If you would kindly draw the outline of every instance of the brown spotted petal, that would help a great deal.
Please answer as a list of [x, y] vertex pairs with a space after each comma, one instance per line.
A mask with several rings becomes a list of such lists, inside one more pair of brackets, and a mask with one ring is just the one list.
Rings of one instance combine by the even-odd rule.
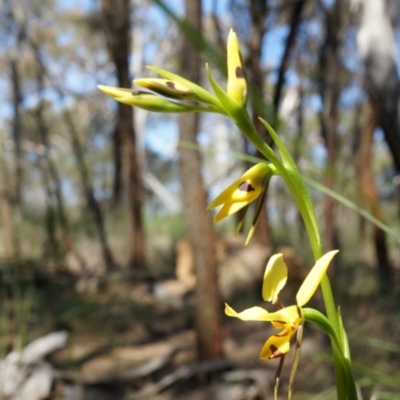
[[239, 42], [236, 33], [232, 30], [231, 30], [228, 37], [227, 48], [227, 56], [228, 76], [227, 93], [230, 97], [238, 102], [243, 105], [246, 103], [247, 93], [247, 85], [245, 75], [243, 62], [241, 54]]
[[177, 82], [171, 80], [156, 78], [149, 78], [147, 79], [137, 79], [132, 82], [136, 85], [148, 89], [158, 94], [168, 97], [176, 99], [189, 99], [193, 97], [193, 92], [185, 86]]
[[227, 188], [209, 204], [208, 209], [214, 208], [223, 205], [221, 209], [214, 218], [214, 222], [218, 222], [227, 217], [235, 213], [256, 199], [260, 195], [265, 184], [265, 178], [270, 175], [270, 167], [264, 163], [258, 163], [247, 171], [237, 180]]
[[290, 348], [290, 341], [294, 333], [296, 332], [297, 328], [291, 327], [287, 327], [282, 330], [278, 333], [268, 338], [262, 349], [260, 353], [260, 359], [271, 359], [279, 357], [289, 352]]
[[268, 338], [261, 351], [260, 356], [261, 359], [270, 359], [279, 357], [289, 352], [290, 348], [290, 341], [300, 325], [303, 323], [303, 319], [301, 309], [297, 306], [290, 306], [269, 315], [277, 317], [270, 321], [274, 327], [282, 330]]

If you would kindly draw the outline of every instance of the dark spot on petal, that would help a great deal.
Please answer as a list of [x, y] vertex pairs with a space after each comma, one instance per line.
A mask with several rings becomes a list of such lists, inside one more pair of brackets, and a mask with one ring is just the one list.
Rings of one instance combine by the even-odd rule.
[[171, 88], [174, 89], [175, 89], [175, 83], [170, 81], [166, 82], [166, 85]]
[[254, 189], [251, 184], [245, 181], [244, 181], [238, 185], [240, 186], [238, 187], [240, 191], [248, 192], [255, 191], [255, 187]]
[[270, 346], [271, 356], [270, 358], [276, 358], [282, 356], [283, 354], [282, 352], [278, 350], [278, 349], [275, 345], [271, 344]]
[[237, 67], [236, 68], [235, 74], [237, 78], [244, 78], [244, 76], [243, 69], [239, 66]]

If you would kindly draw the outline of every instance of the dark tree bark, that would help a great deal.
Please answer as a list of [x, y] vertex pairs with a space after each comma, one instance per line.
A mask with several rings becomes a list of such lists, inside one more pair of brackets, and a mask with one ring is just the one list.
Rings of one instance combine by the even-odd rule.
[[[189, 237], [194, 253], [194, 261], [197, 278], [195, 309], [195, 318], [198, 346], [198, 355], [201, 360], [213, 359], [222, 356], [222, 337], [221, 306], [218, 284], [217, 264], [214, 245], [215, 241], [210, 215], [206, 210], [206, 193], [201, 172], [201, 161], [199, 152], [180, 147], [179, 152], [179, 168], [182, 185], [184, 205]], [[198, 53], [194, 48], [189, 37], [184, 37], [181, 53], [180, 71], [188, 80], [200, 83], [200, 58]], [[199, 128], [199, 114], [182, 114], [179, 119], [180, 141], [196, 142], [197, 133]], [[185, 0], [185, 17], [187, 24], [201, 33], [201, 0]]]
[[[330, 8], [325, 10], [325, 21], [326, 33], [325, 40], [321, 47], [320, 60], [320, 93], [324, 109], [321, 118], [321, 128], [327, 151], [327, 163], [325, 179], [325, 183], [328, 188], [333, 189], [334, 184], [337, 153], [338, 104], [340, 93], [340, 79], [341, 65], [340, 56], [342, 17], [342, 0], [337, 0]], [[325, 224], [324, 235], [325, 250], [330, 250], [338, 247], [338, 242], [337, 229], [335, 223], [335, 202], [329, 195], [325, 196], [324, 215]]]
[[290, 30], [286, 40], [285, 46], [281, 61], [279, 66], [278, 73], [278, 77], [277, 82], [275, 86], [273, 98], [273, 104], [274, 110], [276, 115], [278, 115], [279, 108], [281, 100], [282, 92], [286, 81], [285, 76], [288, 66], [291, 52], [295, 44], [296, 37], [301, 20], [301, 15], [304, 7], [306, 3], [306, 0], [299, 0], [294, 2], [292, 6], [292, 11], [289, 22]]
[[12, 129], [14, 145], [14, 162], [15, 162], [13, 178], [14, 194], [13, 194], [15, 206], [20, 206], [21, 200], [22, 163], [21, 133], [21, 124], [20, 109], [22, 101], [22, 97], [19, 72], [16, 58], [12, 58], [10, 65], [13, 88], [13, 125]]
[[[134, 268], [143, 268], [146, 264], [145, 238], [143, 228], [142, 207], [143, 197], [136, 138], [133, 121], [133, 108], [122, 104], [118, 103], [116, 127], [114, 133], [115, 175], [114, 196], [119, 198], [121, 190], [121, 171], [123, 171], [126, 178], [127, 194], [132, 229], [131, 234], [131, 250], [130, 265]], [[102, 0], [102, 13], [107, 36], [107, 43], [111, 59], [115, 63], [118, 86], [123, 87], [130, 87], [129, 70], [129, 57], [131, 49], [131, 9], [130, 2], [125, 0]]]

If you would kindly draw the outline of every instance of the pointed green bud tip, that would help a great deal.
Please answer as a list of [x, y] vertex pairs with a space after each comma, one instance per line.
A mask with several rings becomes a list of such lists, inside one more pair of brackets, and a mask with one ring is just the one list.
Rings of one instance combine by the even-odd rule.
[[227, 46], [227, 56], [228, 78], [227, 92], [228, 96], [243, 105], [245, 105], [247, 96], [247, 85], [244, 66], [240, 50], [240, 45], [236, 33], [231, 29], [228, 37]]

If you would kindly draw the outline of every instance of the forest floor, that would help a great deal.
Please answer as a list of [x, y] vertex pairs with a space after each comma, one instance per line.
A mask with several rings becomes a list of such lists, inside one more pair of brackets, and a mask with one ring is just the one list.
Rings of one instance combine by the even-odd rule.
[[[191, 290], [166, 293], [174, 279], [155, 281], [112, 278], [78, 289], [77, 279], [66, 275], [62, 278], [37, 282], [35, 303], [31, 313], [35, 320], [31, 331], [32, 335], [53, 330], [67, 330], [70, 334], [67, 347], [51, 356], [50, 361], [56, 372], [52, 399], [138, 400], [143, 399], [166, 400], [252, 400], [273, 399], [273, 385], [279, 360], [261, 361], [258, 356], [264, 341], [275, 330], [266, 323], [244, 322], [224, 316], [224, 358], [207, 362], [199, 362], [197, 358], [193, 311], [194, 296]], [[359, 296], [342, 292], [339, 301], [349, 336], [356, 376], [364, 399], [396, 399], [400, 390], [400, 319], [399, 311], [400, 293], [398, 285], [394, 291], [398, 295], [382, 296], [373, 291]], [[294, 399], [302, 400], [335, 399], [334, 376], [327, 338], [307, 323], [305, 329], [300, 362], [296, 379]], [[241, 259], [241, 268], [246, 267], [255, 278], [246, 282], [238, 278], [234, 284], [229, 279], [235, 276], [235, 264], [229, 261], [221, 263], [228, 274], [221, 273], [224, 283], [221, 288], [224, 299], [239, 310], [256, 305], [262, 306], [260, 273], [255, 272], [264, 268], [267, 254], [259, 253], [255, 265], [246, 261], [246, 252], [255, 255], [256, 248], [235, 250], [234, 259]], [[294, 299], [296, 288], [307, 272], [302, 266], [294, 265], [297, 272], [282, 300], [287, 305]], [[280, 398], [286, 398], [293, 352], [286, 357], [280, 380]], [[322, 308], [321, 299], [317, 298], [313, 305]]]

